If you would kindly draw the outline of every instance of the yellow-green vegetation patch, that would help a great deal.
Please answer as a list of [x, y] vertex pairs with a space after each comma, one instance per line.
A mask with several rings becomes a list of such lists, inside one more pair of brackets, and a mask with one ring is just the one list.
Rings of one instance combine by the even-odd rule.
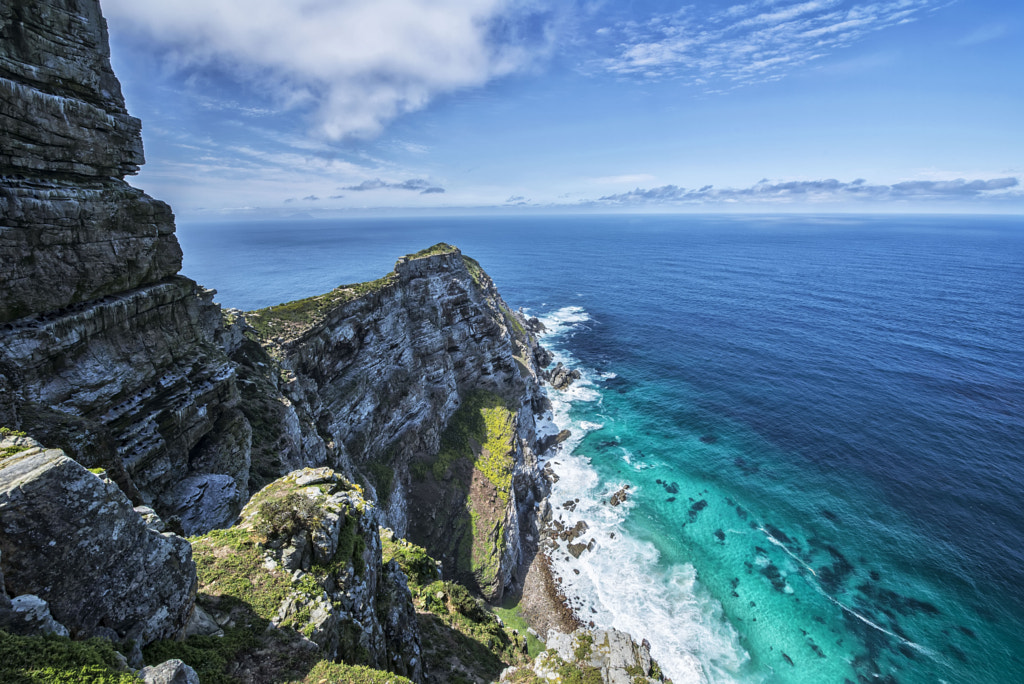
[[121, 671], [119, 658], [112, 644], [106, 640], [95, 638], [84, 641], [73, 641], [67, 637], [49, 636], [18, 636], [0, 630], [0, 682], [7, 684], [49, 684], [55, 682], [62, 684], [141, 684], [141, 678], [130, 672]]
[[455, 252], [457, 248], [447, 243], [441, 242], [412, 254], [405, 256], [406, 259], [411, 260], [444, 254], [450, 254]]
[[250, 326], [256, 330], [262, 340], [271, 340], [278, 337], [286, 339], [294, 339], [323, 321], [329, 311], [338, 306], [382, 289], [397, 281], [397, 274], [391, 273], [377, 280], [340, 286], [327, 293], [248, 312], [246, 319]]
[[320, 661], [302, 681], [302, 684], [331, 684], [335, 683], [358, 684], [412, 684], [412, 681], [404, 677], [385, 671], [375, 670], [364, 666], [335, 663], [328, 661]]
[[515, 630], [525, 637], [529, 656], [533, 658], [544, 650], [544, 645], [539, 639], [528, 631], [530, 626], [526, 620], [522, 615], [520, 605], [516, 602], [507, 602], [501, 607], [491, 608], [502, 620], [509, 629]]
[[382, 559], [384, 563], [395, 560], [409, 580], [410, 585], [417, 586], [425, 585], [437, 580], [439, 575], [435, 559], [430, 556], [424, 548], [395, 536], [387, 530], [382, 530], [381, 536], [382, 548]]
[[440, 451], [433, 465], [433, 473], [436, 479], [443, 481], [447, 472], [458, 459], [465, 459], [484, 474], [495, 487], [502, 502], [507, 504], [510, 496], [513, 466], [515, 414], [498, 395], [479, 389], [467, 395], [442, 434]]

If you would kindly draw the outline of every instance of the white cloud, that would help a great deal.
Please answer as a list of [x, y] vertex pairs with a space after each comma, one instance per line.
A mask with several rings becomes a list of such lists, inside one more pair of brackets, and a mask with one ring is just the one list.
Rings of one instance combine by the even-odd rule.
[[614, 54], [599, 63], [606, 71], [627, 76], [653, 79], [674, 78], [705, 86], [714, 81], [723, 81], [733, 86], [777, 79], [793, 68], [821, 58], [840, 48], [850, 45], [869, 33], [911, 21], [927, 11], [937, 9], [939, 0], [883, 0], [869, 3], [844, 0], [763, 1], [737, 5], [715, 15], [700, 17], [689, 11], [658, 15], [643, 23], [628, 22], [615, 27], [611, 34], [615, 36]]
[[264, 93], [271, 94], [282, 107], [313, 104], [317, 129], [329, 138], [376, 135], [393, 117], [422, 108], [437, 95], [483, 84], [526, 67], [549, 41], [544, 16], [535, 11], [531, 0], [272, 0], [104, 0], [103, 7], [113, 31], [148, 41], [165, 52], [172, 65], [183, 70], [213, 67]]

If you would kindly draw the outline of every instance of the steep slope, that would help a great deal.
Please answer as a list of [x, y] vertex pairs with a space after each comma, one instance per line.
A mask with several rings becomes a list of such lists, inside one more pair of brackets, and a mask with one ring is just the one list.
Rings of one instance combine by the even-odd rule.
[[[269, 456], [291, 462], [322, 459], [366, 484], [383, 513], [383, 524], [420, 542], [445, 563], [446, 569], [492, 599], [499, 598], [519, 560], [519, 516], [544, 495], [545, 482], [536, 467], [534, 413], [547, 405], [539, 389], [539, 370], [534, 360], [536, 344], [478, 264], [450, 245], [440, 244], [399, 260], [393, 273], [373, 282], [339, 287], [331, 293], [246, 314], [245, 321], [274, 357], [260, 356], [251, 342], [241, 341], [232, 357], [240, 363], [242, 376], [263, 378], [242, 391], [253, 394], [243, 407], [251, 423], [271, 443], [303, 453], [282, 457], [279, 449]], [[479, 431], [481, 401], [500, 414], [501, 427], [491, 441]], [[283, 405], [295, 408], [300, 435], [287, 435], [282, 422], [260, 412], [278, 412]], [[269, 470], [257, 457], [253, 470]], [[445, 432], [455, 417], [461, 415], [453, 432]]]
[[0, 424], [24, 427], [44, 443], [61, 448], [87, 466], [101, 465], [136, 503], [150, 503], [166, 517], [181, 515], [188, 532], [230, 523], [247, 498], [251, 429], [236, 407], [239, 397], [232, 366], [219, 346], [220, 313], [209, 292], [177, 274], [182, 260], [170, 208], [122, 181], [143, 162], [140, 122], [127, 114], [118, 82], [110, 67], [106, 28], [97, 0], [11, 0], [0, 8], [0, 315]]

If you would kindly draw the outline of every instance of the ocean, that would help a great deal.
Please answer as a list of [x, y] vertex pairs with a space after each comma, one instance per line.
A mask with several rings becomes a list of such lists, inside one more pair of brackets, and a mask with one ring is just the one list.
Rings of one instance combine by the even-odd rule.
[[[995, 683], [1024, 681], [1024, 218], [956, 216], [606, 216], [405, 218], [178, 225], [187, 275], [216, 290], [222, 306], [250, 309], [324, 292], [337, 285], [380, 277], [402, 255], [445, 240], [482, 263], [511, 307], [521, 307], [547, 324], [544, 343], [584, 377], [563, 394], [551, 390], [556, 421], [574, 434], [551, 459], [559, 476], [551, 502], [579, 501], [573, 510], [555, 510], [565, 521], [586, 520], [595, 547], [578, 558], [559, 552], [553, 561], [584, 620], [650, 640], [653, 654], [675, 682], [806, 682]], [[627, 484], [628, 500], [613, 508], [607, 499]]]

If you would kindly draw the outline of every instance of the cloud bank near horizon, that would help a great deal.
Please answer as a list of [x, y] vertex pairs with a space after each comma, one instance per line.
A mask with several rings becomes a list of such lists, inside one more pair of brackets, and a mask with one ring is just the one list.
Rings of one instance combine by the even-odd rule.
[[610, 206], [757, 203], [791, 204], [798, 203], [822, 203], [847, 201], [928, 201], [1020, 199], [1024, 196], [1020, 179], [1012, 177], [984, 180], [923, 180], [907, 181], [891, 184], [869, 184], [864, 178], [845, 183], [835, 179], [809, 181], [771, 182], [766, 179], [746, 188], [719, 188], [709, 185], [696, 189], [689, 189], [673, 185], [668, 185], [647, 189], [636, 188], [632, 191], [600, 197], [594, 204]]
[[315, 0], [284, 2], [277, 0], [173, 0], [103, 0], [104, 14], [120, 34], [155, 43], [163, 50], [166, 65], [186, 74], [198, 69], [215, 68], [271, 99], [280, 108], [308, 107], [313, 111], [315, 129], [330, 141], [350, 137], [373, 137], [398, 115], [421, 109], [439, 95], [478, 86], [525, 68], [549, 48], [548, 22], [552, 17], [527, 0], [380, 0], [364, 3], [327, 3]]

